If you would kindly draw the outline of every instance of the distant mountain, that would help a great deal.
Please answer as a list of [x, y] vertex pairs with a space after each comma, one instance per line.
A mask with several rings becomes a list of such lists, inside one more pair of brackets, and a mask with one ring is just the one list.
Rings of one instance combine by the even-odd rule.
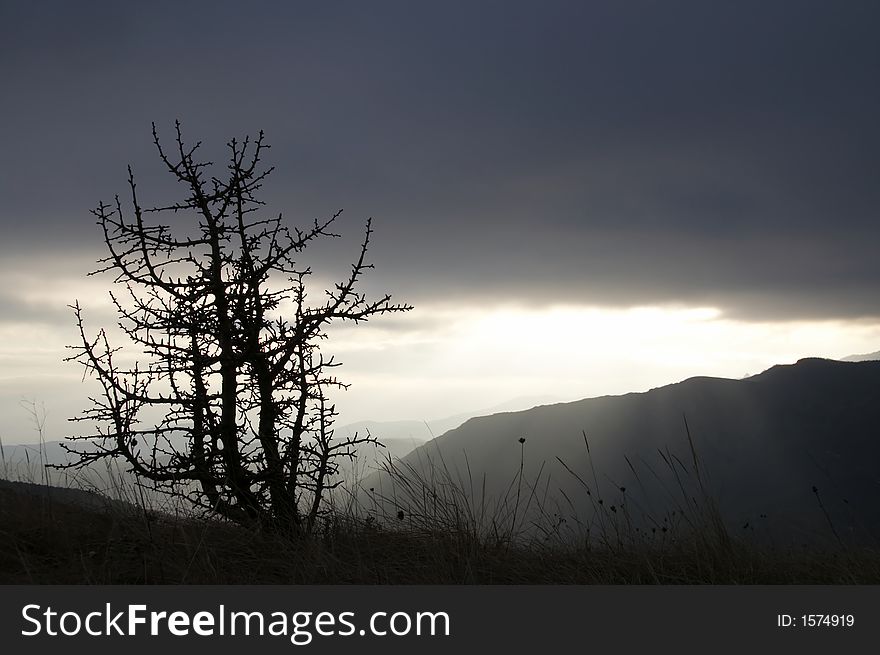
[[[471, 502], [480, 505], [485, 497], [499, 497], [512, 487], [524, 453], [524, 481], [535, 480], [541, 470], [540, 493], [546, 513], [573, 514], [588, 522], [594, 511], [596, 499], [602, 497], [606, 506], [626, 504], [634, 519], [653, 526], [676, 511], [687, 510], [687, 496], [700, 495], [700, 484], [718, 503], [728, 528], [785, 540], [844, 539], [867, 540], [880, 533], [880, 362], [846, 362], [806, 358], [793, 365], [778, 366], [743, 380], [699, 377], [645, 392], [595, 398], [476, 418], [420, 447], [403, 459], [403, 465], [425, 477], [440, 467], [449, 472], [445, 479], [459, 481], [476, 496]], [[377, 474], [366, 482], [400, 504], [404, 502], [387, 475]], [[699, 459], [695, 468], [685, 425], [685, 418]], [[582, 433], [588, 438], [589, 457]]]
[[851, 355], [842, 359], [841, 361], [854, 362], [871, 361], [875, 361], [880, 360], [880, 351], [871, 353], [858, 355]]
[[[393, 459], [402, 457], [421, 445], [461, 425], [469, 419], [501, 412], [522, 410], [548, 403], [556, 402], [560, 399], [550, 396], [529, 396], [516, 398], [494, 406], [433, 420], [362, 421], [347, 424], [336, 428], [336, 435], [342, 437], [369, 434], [377, 438], [385, 447], [374, 452], [382, 460], [389, 456]], [[361, 455], [371, 460], [370, 453], [365, 449], [361, 449]]]

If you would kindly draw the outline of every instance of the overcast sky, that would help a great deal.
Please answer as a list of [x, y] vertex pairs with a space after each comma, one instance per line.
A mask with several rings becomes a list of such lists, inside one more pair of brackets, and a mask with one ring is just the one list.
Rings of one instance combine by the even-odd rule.
[[[277, 170], [265, 191], [271, 207], [296, 223], [345, 208], [343, 230], [355, 236], [368, 215], [376, 221], [373, 285], [417, 306], [409, 316], [339, 337], [356, 390], [349, 418], [391, 418], [402, 403], [426, 419], [452, 412], [464, 402], [492, 404], [512, 395], [577, 395], [636, 389], [691, 373], [745, 374], [753, 368], [802, 354], [842, 355], [880, 347], [880, 259], [877, 255], [880, 158], [879, 5], [875, 2], [608, 2], [3, 2], [0, 6], [0, 223], [0, 409], [8, 413], [22, 395], [40, 398], [59, 415], [69, 410], [59, 394], [79, 372], [61, 366], [58, 348], [74, 338], [66, 303], [89, 298], [100, 323], [102, 281], [82, 278], [102, 250], [89, 208], [124, 191], [126, 164], [132, 164], [147, 202], [168, 200], [169, 186], [151, 148], [150, 121], [168, 134], [179, 117], [186, 134], [219, 156], [228, 137], [265, 130]], [[646, 325], [635, 307], [665, 308], [649, 334], [596, 346], [594, 340]], [[350, 240], [322, 256], [330, 275], [352, 255]], [[644, 366], [611, 376], [623, 352]], [[553, 331], [561, 322], [568, 325], [564, 344]], [[532, 363], [508, 371], [516, 355]], [[672, 340], [657, 341], [664, 325]]]

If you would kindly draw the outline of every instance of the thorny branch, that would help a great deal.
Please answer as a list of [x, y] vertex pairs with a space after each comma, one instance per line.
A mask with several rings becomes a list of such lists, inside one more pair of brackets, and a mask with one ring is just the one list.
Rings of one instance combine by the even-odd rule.
[[307, 246], [318, 240], [340, 236], [332, 230], [342, 210], [303, 229], [287, 227], [281, 215], [265, 218], [259, 192], [273, 168], [260, 167], [267, 148], [262, 131], [255, 140], [229, 141], [225, 176], [211, 176], [212, 163], [196, 159], [200, 143], [188, 147], [176, 122], [174, 150], [166, 151], [153, 124], [153, 141], [162, 162], [184, 189], [183, 199], [167, 205], [145, 208], [140, 204], [134, 173], [128, 168], [129, 211], [117, 196], [112, 206], [101, 202], [94, 211], [108, 254], [93, 274], [110, 272], [123, 293], [111, 293], [121, 331], [140, 356], [131, 364], [121, 349], [112, 347], [104, 329], [90, 337], [79, 302], [72, 304], [80, 340], [69, 357], [99, 382], [101, 392], [81, 415], [73, 419], [99, 426], [94, 433], [70, 438], [74, 442], [88, 442], [88, 448], [67, 447], [77, 458], [70, 466], [84, 466], [105, 458], [122, 458], [133, 472], [169, 494], [187, 497], [198, 507], [241, 523], [257, 522], [295, 532], [311, 532], [320, 514], [325, 493], [334, 487], [340, 458], [351, 457], [357, 445], [377, 442], [370, 434], [336, 440], [332, 425], [337, 412], [327, 392], [347, 386], [330, 373], [339, 363], [319, 351], [328, 325], [335, 321], [365, 321], [375, 316], [412, 309], [409, 305], [392, 303], [390, 294], [371, 300], [357, 289], [365, 272], [374, 266], [366, 260], [373, 232], [371, 219], [366, 221], [364, 237], [348, 276], [328, 291], [322, 304], [309, 305], [306, 282], [312, 271], [295, 260]]

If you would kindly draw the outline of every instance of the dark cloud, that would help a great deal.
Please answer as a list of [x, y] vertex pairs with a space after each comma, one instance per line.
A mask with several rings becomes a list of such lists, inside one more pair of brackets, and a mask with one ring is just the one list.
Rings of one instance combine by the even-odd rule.
[[[880, 156], [880, 87], [875, 83], [880, 51], [875, 29], [880, 13], [876, 3], [799, 2], [481, 3], [176, 3], [4, 3], [1, 16], [3, 94], [0, 186], [3, 251], [93, 250], [97, 238], [87, 208], [124, 190], [124, 166], [134, 163], [144, 191], [158, 201], [175, 189], [163, 178], [149, 141], [149, 122], [156, 119], [167, 133], [176, 116], [216, 160], [229, 135], [265, 128], [278, 172], [266, 192], [274, 208], [305, 221], [345, 206], [346, 229], [356, 235], [365, 216], [376, 216], [375, 284], [411, 301], [662, 303], [709, 303], [748, 319], [879, 315], [877, 257]], [[350, 248], [327, 250], [328, 265], [341, 265]]]

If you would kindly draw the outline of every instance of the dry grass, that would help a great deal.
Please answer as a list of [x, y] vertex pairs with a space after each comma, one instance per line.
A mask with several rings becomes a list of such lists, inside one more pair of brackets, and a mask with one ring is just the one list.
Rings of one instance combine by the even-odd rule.
[[618, 548], [505, 543], [464, 533], [400, 526], [382, 527], [375, 521], [339, 516], [329, 517], [318, 534], [306, 540], [293, 540], [224, 523], [146, 512], [136, 506], [83, 507], [43, 494], [23, 493], [7, 488], [0, 490], [0, 582], [55, 584], [646, 584], [873, 584], [880, 582], [880, 554], [875, 550], [771, 550], [730, 542], [710, 547], [708, 538], [670, 542], [665, 545]]
[[655, 528], [636, 527], [636, 502], [623, 487], [603, 502], [595, 469], [586, 480], [575, 475], [592, 506], [592, 516], [563, 519], [559, 511], [550, 512], [540, 472], [535, 480], [524, 480], [522, 464], [499, 499], [485, 495], [485, 481], [452, 472], [443, 459], [407, 465], [389, 462], [386, 473], [391, 487], [337, 496], [313, 536], [294, 540], [275, 533], [187, 515], [182, 509], [158, 505], [128, 478], [110, 473], [99, 490], [69, 492], [40, 485], [46, 476], [35, 470], [30, 483], [0, 483], [0, 583], [73, 584], [880, 584], [880, 550], [874, 548], [771, 547], [730, 537], [710, 497], [704, 493], [699, 461], [690, 439], [692, 466], [668, 452], [669, 477], [682, 495], [678, 510], [653, 520]]

